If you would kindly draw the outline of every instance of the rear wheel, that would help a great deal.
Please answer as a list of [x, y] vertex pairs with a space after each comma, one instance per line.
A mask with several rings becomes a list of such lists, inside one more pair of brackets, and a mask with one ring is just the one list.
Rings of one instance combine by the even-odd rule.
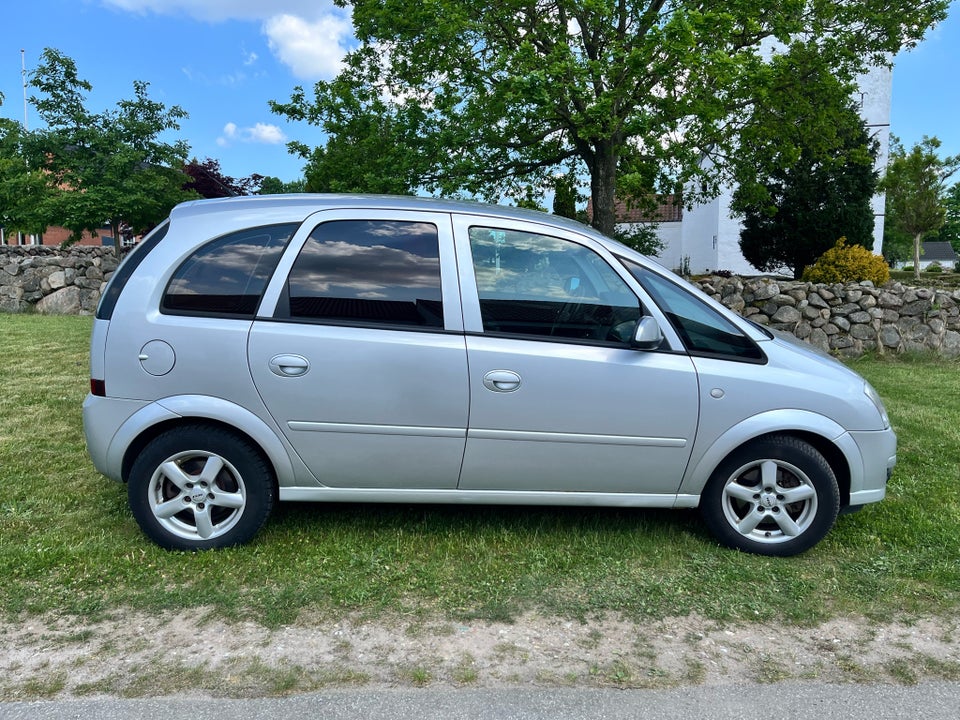
[[189, 425], [168, 430], [149, 443], [133, 464], [128, 481], [128, 497], [131, 511], [144, 533], [159, 545], [167, 549], [194, 550], [225, 547], [245, 543], [251, 539], [265, 522], [274, 502], [274, 485], [271, 471], [257, 449], [246, 440], [222, 428], [203, 425]]
[[729, 456], [712, 475], [701, 496], [701, 512], [705, 522], [721, 543], [733, 548], [762, 555], [787, 556], [805, 551], [820, 541], [833, 526], [839, 510], [839, 490], [834, 472], [823, 456], [810, 444], [791, 436], [773, 436], [753, 442]]

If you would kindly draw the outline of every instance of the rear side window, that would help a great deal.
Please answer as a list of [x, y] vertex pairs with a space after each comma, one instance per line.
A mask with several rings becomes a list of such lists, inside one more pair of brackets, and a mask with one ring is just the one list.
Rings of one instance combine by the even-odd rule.
[[434, 224], [422, 222], [378, 220], [345, 220], [326, 222], [316, 227], [302, 249], [290, 272], [285, 295], [278, 310], [278, 316], [294, 319], [350, 324], [434, 328], [443, 328], [443, 320], [438, 229]]
[[253, 318], [262, 295], [286, 244], [299, 226], [299, 222], [247, 229], [222, 236], [207, 243], [194, 252], [177, 268], [164, 293], [161, 308], [166, 314], [177, 314]]

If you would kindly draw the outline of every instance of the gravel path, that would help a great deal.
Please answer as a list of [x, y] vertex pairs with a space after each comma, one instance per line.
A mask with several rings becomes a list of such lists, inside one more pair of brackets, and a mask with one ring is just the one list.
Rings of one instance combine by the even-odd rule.
[[723, 625], [694, 616], [639, 624], [609, 617], [584, 623], [527, 615], [510, 624], [422, 621], [399, 617], [367, 621], [354, 618], [308, 621], [272, 630], [252, 622], [224, 623], [208, 613], [193, 611], [156, 617], [133, 613], [92, 624], [50, 617], [0, 625], [0, 697], [4, 700], [98, 696], [157, 697], [186, 693], [210, 697], [263, 697], [348, 687], [375, 689], [413, 687], [604, 687], [661, 689], [802, 680], [910, 685], [921, 681], [960, 680], [960, 619], [929, 618], [908, 624], [876, 624], [859, 617], [836, 620], [810, 628], [780, 627], [769, 624]]

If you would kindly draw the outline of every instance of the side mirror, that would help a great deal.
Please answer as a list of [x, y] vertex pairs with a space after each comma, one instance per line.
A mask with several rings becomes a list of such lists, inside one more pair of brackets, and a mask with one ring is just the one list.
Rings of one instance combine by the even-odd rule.
[[638, 321], [631, 345], [634, 348], [640, 350], [653, 350], [659, 347], [663, 341], [664, 337], [656, 320], [650, 316], [643, 316]]

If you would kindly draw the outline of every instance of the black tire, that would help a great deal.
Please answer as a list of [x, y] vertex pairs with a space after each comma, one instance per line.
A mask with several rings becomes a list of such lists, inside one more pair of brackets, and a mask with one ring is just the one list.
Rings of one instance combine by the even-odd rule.
[[701, 514], [706, 524], [717, 539], [726, 546], [751, 553], [772, 556], [790, 556], [806, 551], [820, 541], [833, 526], [839, 510], [839, 491], [835, 474], [823, 455], [808, 443], [792, 436], [770, 436], [753, 442], [731, 454], [717, 467], [705, 487], [700, 500]]
[[273, 472], [256, 447], [246, 440], [225, 429], [210, 425], [192, 424], [167, 430], [150, 442], [133, 463], [128, 480], [128, 498], [131, 511], [144, 533], [157, 544], [167, 549], [188, 551], [227, 547], [246, 543], [257, 533], [271, 512], [275, 497]]

